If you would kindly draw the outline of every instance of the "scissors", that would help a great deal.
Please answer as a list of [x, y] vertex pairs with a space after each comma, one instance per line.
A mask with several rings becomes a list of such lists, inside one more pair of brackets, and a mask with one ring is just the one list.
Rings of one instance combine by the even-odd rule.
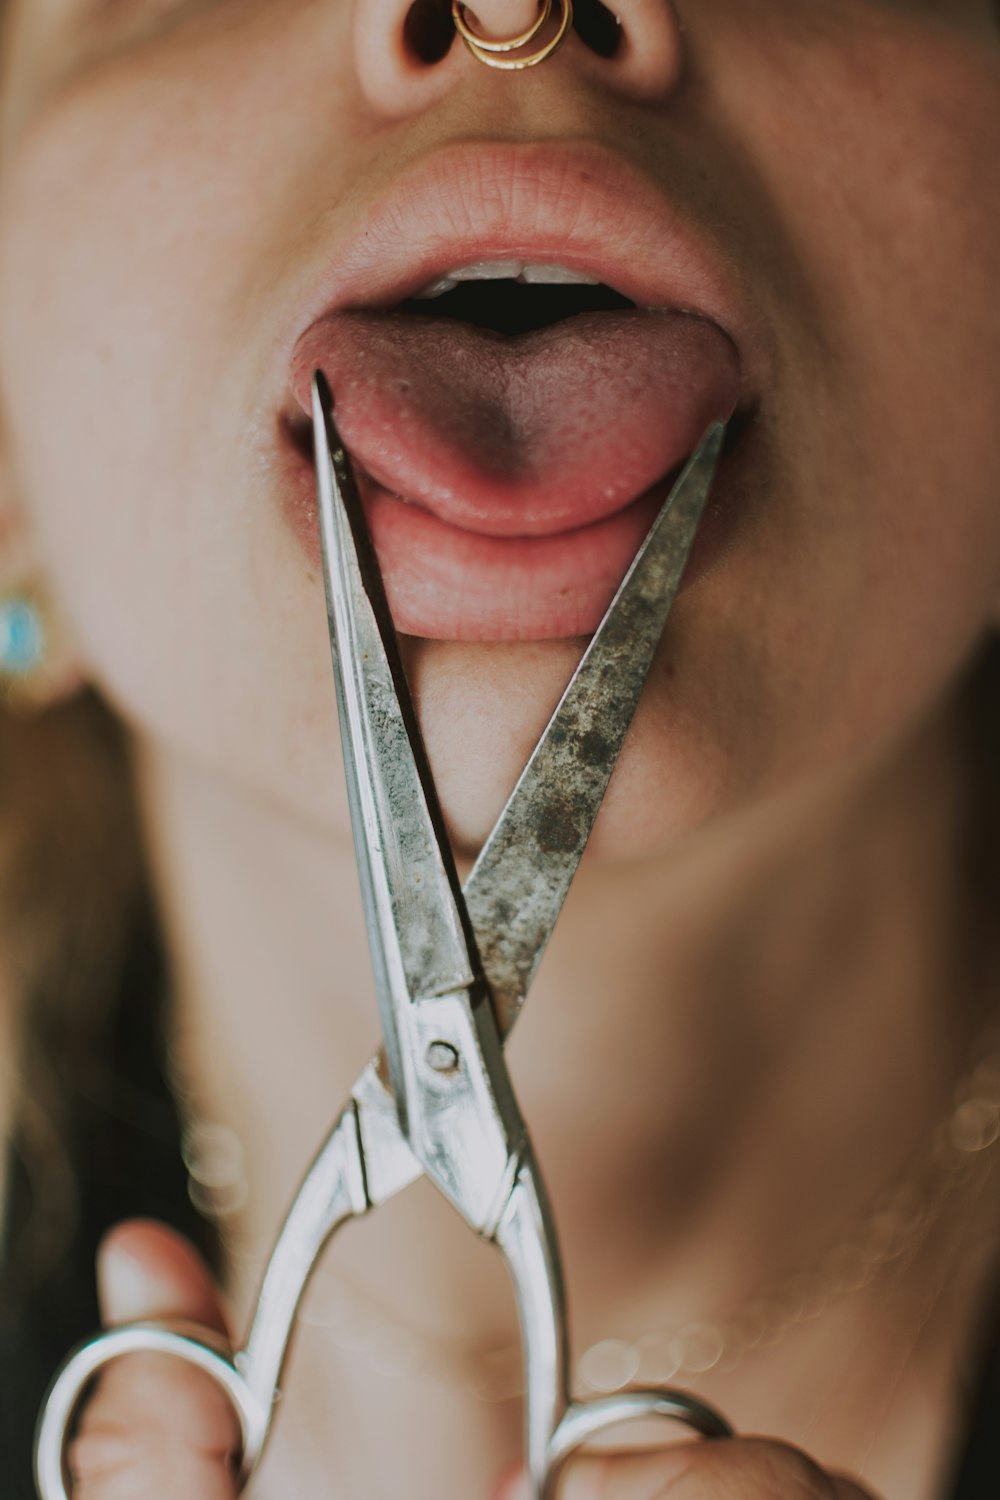
[[69, 1500], [66, 1450], [83, 1396], [105, 1365], [131, 1352], [163, 1352], [201, 1368], [225, 1390], [238, 1416], [241, 1431], [240, 1484], [249, 1482], [265, 1447], [299, 1304], [311, 1272], [336, 1229], [382, 1204], [422, 1175], [429, 1177], [471, 1228], [501, 1251], [511, 1278], [519, 1317], [525, 1376], [525, 1459], [535, 1500], [550, 1500], [561, 1465], [576, 1449], [613, 1424], [654, 1415], [685, 1424], [707, 1439], [732, 1435], [724, 1417], [687, 1393], [668, 1389], [629, 1390], [584, 1403], [569, 1397], [566, 1305], [556, 1232], [545, 1188], [505, 1065], [502, 1045], [515, 1022], [582, 855], [681, 579], [719, 458], [725, 428], [713, 425], [682, 472], [568, 685], [462, 890], [457, 875], [352, 468], [334, 425], [332, 397], [321, 374], [313, 384], [314, 441], [330, 635], [351, 816], [383, 1036], [383, 1050], [367, 1065], [299, 1188], [267, 1265], [247, 1340], [234, 1355], [206, 1330], [175, 1324], [144, 1323], [121, 1326], [88, 1341], [70, 1357], [56, 1377], [43, 1409], [36, 1438], [35, 1471], [40, 1500]]

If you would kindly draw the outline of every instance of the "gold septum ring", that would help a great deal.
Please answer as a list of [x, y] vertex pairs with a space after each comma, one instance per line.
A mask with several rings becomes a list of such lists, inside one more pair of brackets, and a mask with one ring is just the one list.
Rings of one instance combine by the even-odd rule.
[[[539, 0], [539, 14], [531, 26], [517, 36], [501, 39], [486, 38], [477, 33], [469, 24], [466, 5], [460, 0], [452, 0], [452, 15], [456, 29], [470, 52], [485, 65], [498, 70], [520, 70], [537, 65], [553, 54], [566, 38], [573, 18], [572, 0]], [[553, 34], [533, 51], [524, 52], [546, 28], [553, 14], [554, 2], [561, 6], [561, 17]]]

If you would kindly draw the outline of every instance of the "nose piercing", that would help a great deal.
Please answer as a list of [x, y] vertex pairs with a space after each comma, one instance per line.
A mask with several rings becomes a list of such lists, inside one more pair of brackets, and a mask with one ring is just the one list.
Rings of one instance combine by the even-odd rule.
[[[558, 0], [562, 13], [555, 33], [534, 51], [524, 52], [547, 25], [553, 11], [554, 0], [539, 0], [539, 15], [532, 25], [518, 35], [502, 39], [484, 38], [470, 26], [463, 0], [452, 0], [452, 15], [456, 29], [470, 52], [485, 65], [498, 70], [521, 70], [538, 64], [553, 54], [565, 39], [573, 18], [572, 0]], [[514, 57], [506, 56], [509, 53], [519, 53]]]

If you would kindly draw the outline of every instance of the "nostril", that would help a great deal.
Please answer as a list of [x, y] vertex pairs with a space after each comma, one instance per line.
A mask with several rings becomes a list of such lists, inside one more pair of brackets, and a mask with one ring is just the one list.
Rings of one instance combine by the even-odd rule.
[[455, 29], [451, 14], [450, 0], [413, 0], [404, 20], [404, 44], [408, 53], [423, 63], [429, 65], [439, 62], [447, 55], [455, 38]]
[[574, 26], [579, 36], [590, 49], [601, 57], [610, 58], [617, 52], [621, 42], [622, 27], [619, 18], [599, 0], [574, 0]]

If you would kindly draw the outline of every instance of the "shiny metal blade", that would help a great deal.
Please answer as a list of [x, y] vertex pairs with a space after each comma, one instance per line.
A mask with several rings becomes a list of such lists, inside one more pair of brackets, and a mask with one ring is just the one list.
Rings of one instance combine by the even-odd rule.
[[406, 1074], [400, 1043], [400, 1006], [470, 987], [479, 975], [479, 966], [416, 717], [405, 680], [396, 637], [352, 472], [333, 423], [330, 393], [320, 374], [313, 384], [314, 439], [328, 609], [342, 740], [356, 852], [393, 1094], [405, 1116]]
[[515, 1022], [586, 845], [677, 592], [719, 460], [725, 429], [718, 423], [710, 429], [682, 473], [654, 523], [567, 688], [465, 884], [464, 894], [502, 1036]]

